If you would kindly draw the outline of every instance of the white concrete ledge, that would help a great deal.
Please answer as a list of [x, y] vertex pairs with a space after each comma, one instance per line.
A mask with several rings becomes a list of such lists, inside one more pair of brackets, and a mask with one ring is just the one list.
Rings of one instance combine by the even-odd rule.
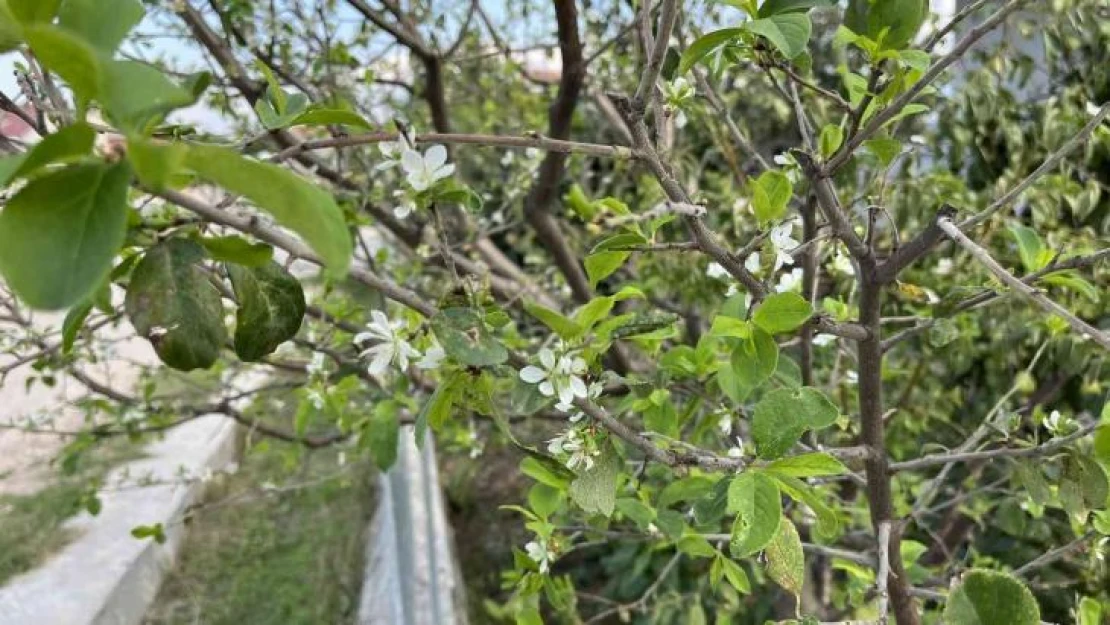
[[466, 616], [463, 589], [453, 553], [451, 530], [446, 518], [435, 459], [432, 435], [428, 435], [424, 449], [417, 449], [411, 426], [401, 430], [397, 464], [379, 477], [378, 504], [367, 541], [365, 571], [358, 615], [358, 625], [466, 625]]
[[[83, 513], [66, 524], [79, 534], [66, 546], [34, 570], [13, 579], [0, 590], [0, 625], [139, 625], [157, 593], [165, 573], [176, 559], [185, 532], [181, 517], [203, 494], [204, 484], [198, 481], [180, 483], [182, 474], [195, 475], [222, 468], [236, 459], [239, 449], [238, 425], [224, 416], [210, 415], [182, 424], [145, 449], [147, 456], [113, 470], [104, 482], [109, 485], [144, 477], [171, 483], [106, 489], [101, 495], [102, 511], [95, 517]], [[163, 523], [167, 540], [161, 545], [150, 539], [139, 540], [130, 535], [132, 527]]]

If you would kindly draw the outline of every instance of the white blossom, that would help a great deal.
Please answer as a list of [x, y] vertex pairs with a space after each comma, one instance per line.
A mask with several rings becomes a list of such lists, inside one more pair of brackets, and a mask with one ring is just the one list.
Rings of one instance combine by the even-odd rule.
[[587, 398], [588, 389], [582, 377], [587, 372], [587, 366], [585, 361], [572, 352], [566, 352], [557, 357], [551, 349], [543, 347], [538, 354], [542, 367], [530, 365], [521, 370], [519, 376], [525, 382], [537, 384], [541, 393], [547, 397], [558, 396], [560, 406], [569, 406], [575, 398]]
[[305, 367], [306, 372], [311, 376], [317, 376], [325, 373], [325, 355], [321, 352], [314, 352], [310, 362]]
[[727, 456], [731, 458], [738, 459], [744, 457], [744, 444], [742, 439], [740, 436], [736, 436], [736, 445], [728, 449]]
[[400, 164], [400, 160], [402, 155], [407, 148], [406, 144], [402, 140], [390, 142], [383, 142], [378, 144], [378, 148], [385, 160], [374, 168], [379, 171], [390, 169]]
[[401, 164], [406, 174], [406, 179], [411, 187], [418, 192], [426, 191], [438, 181], [451, 175], [455, 169], [455, 164], [446, 164], [447, 158], [446, 148], [441, 145], [433, 145], [422, 156], [417, 150], [407, 149], [402, 153]]
[[378, 343], [361, 352], [361, 357], [370, 357], [371, 361], [367, 371], [373, 375], [382, 375], [391, 364], [397, 364], [402, 371], [407, 369], [410, 359], [420, 358], [420, 352], [411, 346], [401, 334], [405, 323], [400, 320], [392, 322], [381, 311], [375, 310], [371, 312], [372, 322], [367, 325], [367, 331], [358, 334], [353, 338], [356, 345], [375, 340]]
[[804, 272], [802, 268], [796, 268], [791, 271], [781, 275], [778, 282], [775, 287], [775, 292], [780, 293], [795, 291], [800, 289]]
[[399, 219], [405, 219], [416, 210], [416, 202], [411, 198], [400, 194], [399, 198], [399, 202], [393, 209], [393, 215]]
[[419, 369], [428, 370], [438, 369], [446, 355], [444, 350], [437, 342], [425, 351], [423, 357], [415, 364]]
[[831, 266], [833, 270], [841, 274], [851, 276], [855, 276], [855, 268], [850, 258], [842, 250], [838, 248], [833, 255]]
[[937, 263], [937, 264], [933, 271], [934, 274], [940, 276], [946, 276], [951, 274], [954, 264], [951, 258], [941, 258]]
[[799, 242], [791, 237], [792, 232], [794, 225], [794, 220], [788, 220], [773, 228], [770, 234], [770, 240], [772, 247], [776, 254], [774, 269], [776, 271], [784, 265], [794, 265], [794, 260], [789, 251], [798, 246]]
[[572, 427], [562, 434], [550, 440], [548, 444], [548, 452], [554, 455], [569, 455], [565, 465], [572, 470], [582, 469], [587, 470], [592, 469], [594, 465], [594, 458], [601, 453], [584, 439], [578, 429]]
[[835, 343], [837, 339], [836, 335], [828, 334], [819, 334], [814, 336], [812, 340], [812, 344], [816, 346], [827, 346]]
[[758, 274], [761, 268], [761, 260], [758, 252], [753, 252], [746, 258], [744, 265], [748, 271], [754, 274]]
[[719, 431], [726, 436], [730, 435], [733, 428], [733, 420], [731, 414], [725, 413], [718, 418], [717, 426]]
[[729, 275], [727, 270], [721, 265], [715, 262], [710, 262], [706, 270], [706, 275], [711, 278], [718, 279], [724, 278]]
[[[601, 394], [604, 387], [600, 382], [592, 382], [588, 387], [587, 397], [590, 399], [597, 399]], [[577, 423], [583, 420], [587, 416], [582, 410], [576, 410], [569, 417], [570, 423]], [[558, 411], [569, 412], [574, 407], [573, 404], [566, 404], [558, 403], [555, 407]]]
[[551, 562], [554, 558], [554, 554], [551, 553], [546, 544], [535, 541], [531, 541], [525, 545], [526, 553], [530, 559], [537, 563], [540, 573], [546, 573], [549, 571]]
[[325, 406], [325, 399], [322, 393], [317, 389], [309, 389], [306, 393], [306, 398], [313, 407], [317, 410], [323, 410]]
[[1070, 431], [1071, 427], [1071, 421], [1068, 417], [1064, 416], [1057, 410], [1053, 410], [1044, 422], [1045, 427], [1056, 437], [1064, 435]]

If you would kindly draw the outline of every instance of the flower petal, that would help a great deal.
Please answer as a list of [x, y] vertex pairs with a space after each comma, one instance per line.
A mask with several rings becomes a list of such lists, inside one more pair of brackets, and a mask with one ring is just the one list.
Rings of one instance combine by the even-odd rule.
[[550, 380], [545, 380], [539, 384], [538, 388], [542, 395], [550, 397], [555, 394], [554, 387]]
[[411, 174], [424, 170], [424, 160], [417, 151], [410, 149], [406, 149], [401, 156], [401, 161], [402, 167], [406, 173]]
[[522, 380], [529, 383], [538, 383], [546, 378], [546, 372], [538, 367], [530, 365], [520, 371], [519, 375]]
[[444, 145], [432, 145], [425, 153], [423, 158], [424, 166], [430, 170], [434, 170], [445, 164], [447, 159], [447, 153]]

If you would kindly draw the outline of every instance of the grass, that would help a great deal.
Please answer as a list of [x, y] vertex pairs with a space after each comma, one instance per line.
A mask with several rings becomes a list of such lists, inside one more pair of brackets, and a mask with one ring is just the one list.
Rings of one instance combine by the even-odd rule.
[[[374, 471], [365, 463], [339, 468], [335, 449], [294, 455], [287, 445], [260, 446], [245, 457], [237, 474], [218, 480], [208, 501], [193, 514], [178, 566], [170, 573], [145, 621], [149, 625], [180, 625], [198, 623], [209, 625], [298, 625], [353, 623], [361, 586], [365, 532], [373, 509], [370, 477]], [[269, 482], [279, 485], [268, 492], [258, 486]]]
[[117, 464], [140, 456], [139, 450], [123, 440], [107, 442], [84, 452], [75, 472], [70, 475], [62, 475], [55, 481], [34, 494], [26, 495], [0, 495], [0, 584], [33, 568], [66, 545], [73, 535], [65, 526], [66, 521], [85, 509], [89, 494], [98, 480]]

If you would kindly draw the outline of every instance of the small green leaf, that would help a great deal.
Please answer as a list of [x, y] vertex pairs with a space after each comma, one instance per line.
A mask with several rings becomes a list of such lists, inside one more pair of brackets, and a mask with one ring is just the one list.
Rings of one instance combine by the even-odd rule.
[[51, 23], [58, 11], [61, 0], [5, 0], [12, 16], [21, 23], [25, 25], [40, 23]]
[[238, 302], [238, 306], [234, 345], [237, 355], [245, 362], [255, 362], [276, 350], [278, 346], [294, 337], [301, 326], [306, 307], [305, 297], [299, 282], [276, 262], [249, 267], [229, 263], [225, 265]]
[[[730, 367], [719, 370], [718, 375], [719, 381], [723, 378], [722, 389], [736, 401], [741, 402], [753, 391], [773, 376], [776, 369], [779, 354], [777, 345], [772, 337], [760, 328], [754, 328], [751, 337], [739, 343], [730, 355]], [[727, 389], [724, 384], [735, 384], [735, 389]]]
[[813, 8], [821, 6], [828, 6], [836, 4], [835, 0], [765, 0], [759, 8], [758, 12], [758, 16], [762, 18], [780, 14], [796, 12], [806, 12]]
[[717, 552], [704, 537], [698, 534], [687, 534], [677, 541], [676, 546], [679, 551], [693, 557], [699, 557], [710, 558], [715, 556]]
[[728, 337], [746, 340], [751, 338], [753, 330], [750, 323], [741, 319], [722, 314], [714, 317], [708, 335], [714, 337]]
[[793, 523], [789, 519], [783, 518], [779, 525], [778, 531], [765, 549], [767, 564], [767, 572], [769, 577], [800, 600], [804, 583], [805, 574], [804, 555], [801, 540]]
[[682, 76], [701, 60], [719, 48], [739, 38], [743, 32], [743, 28], [726, 28], [703, 35], [696, 40], [682, 53], [675, 76]]
[[839, 125], [833, 124], [826, 124], [822, 129], [819, 136], [819, 149], [822, 156], [828, 157], [836, 153], [843, 141], [844, 135], [843, 129]]
[[150, 248], [133, 271], [125, 300], [125, 309], [138, 334], [150, 340], [160, 358], [171, 367], [185, 371], [212, 366], [227, 338], [220, 294], [199, 265], [204, 256], [203, 247], [188, 239], [170, 239]]
[[616, 500], [616, 509], [622, 514], [633, 521], [640, 529], [647, 530], [649, 526], [654, 520], [656, 515], [654, 510], [637, 499], [633, 499], [628, 497], [623, 497]]
[[751, 585], [748, 577], [745, 571], [740, 565], [728, 558], [722, 556], [721, 560], [723, 572], [725, 577], [729, 583], [738, 593], [747, 594], [751, 593]]
[[1102, 604], [1097, 600], [1091, 597], [1083, 597], [1081, 600], [1077, 609], [1077, 625], [1099, 625], [1102, 621]]
[[602, 252], [594, 253], [586, 257], [585, 262], [585, 267], [591, 286], [595, 288], [599, 282], [607, 277], [621, 267], [631, 254], [631, 252], [625, 251], [616, 251], [612, 252]]
[[186, 164], [201, 176], [233, 192], [244, 196], [275, 217], [278, 223], [296, 232], [304, 238], [321, 257], [332, 277], [340, 277], [346, 273], [351, 258], [352, 246], [342, 211], [329, 194], [281, 167], [248, 159], [228, 149], [212, 146], [190, 145], [186, 158]]
[[62, 351], [65, 355], [71, 352], [77, 336], [85, 322], [93, 307], [93, 302], [92, 298], [85, 298], [68, 311], [63, 321], [62, 335], [63, 339], [62, 344]]
[[1020, 257], [1027, 271], [1032, 272], [1039, 270], [1051, 261], [1052, 254], [1034, 229], [1022, 225], [1010, 224], [1009, 229], [1017, 243]]
[[883, 166], [888, 166], [902, 152], [902, 145], [900, 141], [890, 138], [876, 138], [864, 141], [863, 147], [876, 157]]
[[1090, 301], [1097, 304], [1100, 300], [1100, 293], [1099, 289], [1073, 271], [1068, 270], [1043, 277], [1043, 282], [1065, 288], [1075, 292], [1081, 295]]
[[108, 165], [98, 163], [72, 166], [40, 177], [30, 182], [11, 199], [0, 213], [0, 271], [10, 288], [30, 307], [40, 309], [61, 309], [76, 303], [100, 286], [112, 268], [112, 261], [124, 242], [128, 210], [127, 200], [130, 172], [126, 164]]
[[450, 413], [453, 405], [460, 394], [460, 378], [453, 378], [438, 385], [436, 389], [422, 407], [415, 421], [414, 430], [417, 446], [422, 449], [428, 427], [437, 430], [442, 427]]
[[558, 312], [533, 302], [526, 302], [524, 306], [526, 311], [557, 334], [564, 339], [569, 339], [581, 335], [585, 330], [582, 326]]
[[203, 245], [211, 258], [216, 261], [233, 263], [247, 267], [260, 267], [270, 263], [273, 256], [273, 248], [267, 244], [259, 243], [253, 243], [240, 236], [230, 235], [214, 237], [197, 237], [198, 242]]
[[108, 55], [112, 54], [130, 31], [140, 22], [145, 13], [142, 4], [137, 0], [66, 0], [61, 9], [59, 16], [59, 22], [61, 26], [81, 36], [86, 41]]
[[611, 515], [615, 507], [617, 480], [622, 464], [621, 458], [609, 443], [602, 446], [599, 457], [595, 459], [594, 466], [579, 473], [570, 486], [569, 493], [573, 501], [586, 512], [600, 514], [607, 517]]
[[846, 473], [847, 469], [841, 462], [834, 457], [824, 452], [815, 452], [776, 460], [767, 465], [767, 470], [793, 477], [802, 478], [839, 475]]
[[767, 170], [752, 182], [752, 206], [757, 219], [762, 225], [781, 218], [785, 214], [789, 201], [793, 193], [793, 186], [788, 177], [780, 171], [774, 170]]
[[806, 50], [812, 29], [812, 24], [806, 13], [796, 12], [773, 15], [765, 18], [756, 19], [746, 23], [745, 28], [750, 31], [765, 38], [788, 59], [793, 59]]
[[83, 122], [78, 122], [45, 137], [21, 157], [18, 167], [13, 170], [10, 175], [0, 180], [0, 186], [4, 186], [12, 180], [29, 175], [48, 164], [75, 159], [90, 154], [97, 134], [89, 125]]
[[375, 464], [380, 470], [385, 471], [392, 467], [396, 461], [398, 453], [399, 433], [399, 405], [394, 401], [383, 401], [375, 405], [366, 427], [365, 435], [367, 443]]
[[678, 502], [695, 501], [709, 494], [716, 482], [711, 477], [700, 475], [695, 475], [678, 479], [671, 482], [660, 492], [657, 502], [657, 507], [664, 508]]
[[344, 109], [324, 108], [311, 108], [307, 111], [300, 113], [287, 126], [312, 125], [340, 125], [356, 127], [367, 129], [372, 129], [373, 125], [353, 111]]
[[730, 551], [734, 557], [743, 557], [763, 549], [775, 536], [782, 517], [782, 510], [779, 489], [772, 479], [760, 472], [749, 470], [738, 475], [731, 483], [728, 490], [728, 511], [737, 515], [733, 525], [730, 541]]
[[835, 512], [824, 501], [815, 487], [811, 486], [798, 478], [786, 475], [780, 472], [768, 471], [767, 473], [777, 484], [783, 494], [798, 502], [802, 503], [810, 508], [818, 519], [815, 528], [819, 537], [828, 540], [833, 540], [837, 535], [839, 524], [839, 520]]
[[196, 98], [192, 92], [171, 81], [159, 70], [149, 65], [134, 61], [109, 61], [101, 63], [102, 81], [100, 91], [100, 99], [111, 119], [124, 129], [137, 130], [152, 120], [157, 121], [168, 112], [194, 104]]
[[752, 424], [752, 435], [755, 442], [758, 454], [762, 458], [778, 458], [784, 455], [798, 440], [806, 430], [823, 428], [833, 424], [839, 415], [837, 408], [821, 391], [808, 387], [797, 389], [778, 389], [768, 392], [755, 407]]
[[165, 143], [146, 139], [137, 135], [129, 138], [127, 155], [141, 183], [153, 190], [158, 191], [170, 186], [172, 180], [179, 172], [184, 164], [186, 150], [184, 146], [178, 143]]
[[802, 325], [812, 314], [812, 309], [809, 302], [796, 293], [786, 292], [772, 295], [765, 299], [753, 313], [753, 322], [768, 333], [773, 334], [792, 331]]
[[1005, 573], [979, 569], [973, 569], [964, 575], [959, 585], [949, 595], [944, 612], [944, 621], [950, 625], [1036, 625], [1040, 625], [1040, 609], [1032, 593], [1017, 579]]
[[492, 366], [504, 362], [508, 357], [508, 353], [504, 346], [493, 337], [476, 311], [468, 308], [456, 307], [441, 309], [431, 320], [432, 328], [447, 354], [462, 364], [477, 367]]

